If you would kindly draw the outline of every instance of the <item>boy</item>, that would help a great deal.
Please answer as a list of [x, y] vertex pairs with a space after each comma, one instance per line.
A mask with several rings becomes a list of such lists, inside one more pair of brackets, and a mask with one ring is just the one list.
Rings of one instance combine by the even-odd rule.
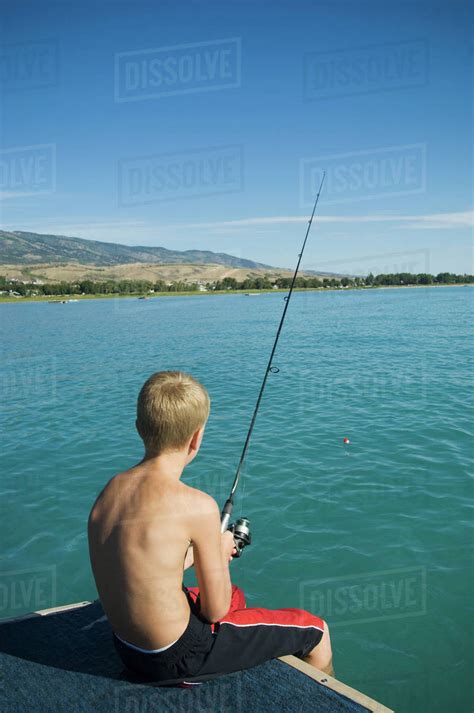
[[[332, 672], [329, 632], [324, 621], [299, 609], [246, 609], [243, 592], [231, 584], [229, 564], [235, 551], [232, 533], [221, 533], [219, 507], [210, 496], [181, 482], [182, 471], [198, 453], [210, 407], [208, 392], [192, 376], [179, 372], [164, 371], [152, 375], [142, 388], [138, 399], [136, 428], [145, 445], [145, 457], [139, 464], [113, 478], [99, 495], [90, 513], [88, 527], [90, 556], [99, 596], [112, 628], [116, 649], [127, 668], [161, 683], [175, 683], [191, 677], [200, 680], [250, 667], [280, 655], [294, 654], [327, 673]], [[199, 587], [187, 589], [182, 585], [183, 569], [194, 564]]]

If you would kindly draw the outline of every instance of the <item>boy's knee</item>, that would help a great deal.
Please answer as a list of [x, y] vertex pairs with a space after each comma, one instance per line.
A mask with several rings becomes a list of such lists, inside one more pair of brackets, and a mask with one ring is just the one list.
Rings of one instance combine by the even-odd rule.
[[327, 622], [323, 620], [323, 632], [320, 640], [318, 644], [314, 647], [313, 652], [320, 656], [327, 658], [332, 656], [332, 652], [331, 645], [329, 629]]
[[231, 609], [241, 609], [246, 608], [245, 596], [243, 590], [236, 585], [232, 583], [231, 607]]
[[321, 671], [330, 675], [334, 673], [332, 665], [332, 651], [329, 631], [329, 627], [326, 621], [320, 619], [319, 622], [323, 624], [323, 630], [322, 635], [319, 641], [309, 653], [303, 659]]
[[330, 645], [330, 633], [329, 626], [326, 620], [323, 620], [324, 626], [324, 630], [323, 635], [327, 640], [329, 643]]

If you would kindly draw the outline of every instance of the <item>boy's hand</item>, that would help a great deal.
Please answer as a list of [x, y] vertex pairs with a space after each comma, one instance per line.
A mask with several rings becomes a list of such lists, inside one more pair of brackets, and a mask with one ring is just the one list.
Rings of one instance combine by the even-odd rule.
[[222, 533], [221, 538], [222, 536], [222, 550], [224, 555], [228, 562], [230, 562], [237, 552], [233, 536], [233, 533], [228, 530], [226, 532]]

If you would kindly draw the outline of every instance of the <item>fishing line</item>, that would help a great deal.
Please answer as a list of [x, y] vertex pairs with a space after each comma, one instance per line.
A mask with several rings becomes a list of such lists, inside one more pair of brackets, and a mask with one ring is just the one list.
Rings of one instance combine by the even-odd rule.
[[[295, 284], [317, 206], [325, 178], [326, 174], [324, 170], [322, 177], [304, 239], [292, 280], [288, 295], [284, 299], [285, 304], [271, 352], [256, 403], [250, 425], [243, 448], [229, 496], [222, 510], [221, 517], [221, 533], [229, 529], [229, 523], [233, 508], [233, 499], [239, 483], [242, 468], [247, 452], [261, 402], [269, 374], [278, 374], [279, 368], [273, 365], [273, 360]], [[234, 538], [237, 540], [235, 527], [242, 523], [241, 531], [245, 536], [248, 541], [243, 541], [238, 543], [238, 553], [246, 544], [250, 544], [250, 533], [247, 518], [242, 518], [235, 525], [230, 527], [234, 533]]]

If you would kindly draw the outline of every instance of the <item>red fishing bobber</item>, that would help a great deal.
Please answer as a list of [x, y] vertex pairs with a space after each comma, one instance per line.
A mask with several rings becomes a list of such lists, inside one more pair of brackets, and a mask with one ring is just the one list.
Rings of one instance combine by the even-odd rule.
[[343, 443], [346, 444], [350, 444], [350, 442], [349, 438], [345, 437], [343, 439]]

